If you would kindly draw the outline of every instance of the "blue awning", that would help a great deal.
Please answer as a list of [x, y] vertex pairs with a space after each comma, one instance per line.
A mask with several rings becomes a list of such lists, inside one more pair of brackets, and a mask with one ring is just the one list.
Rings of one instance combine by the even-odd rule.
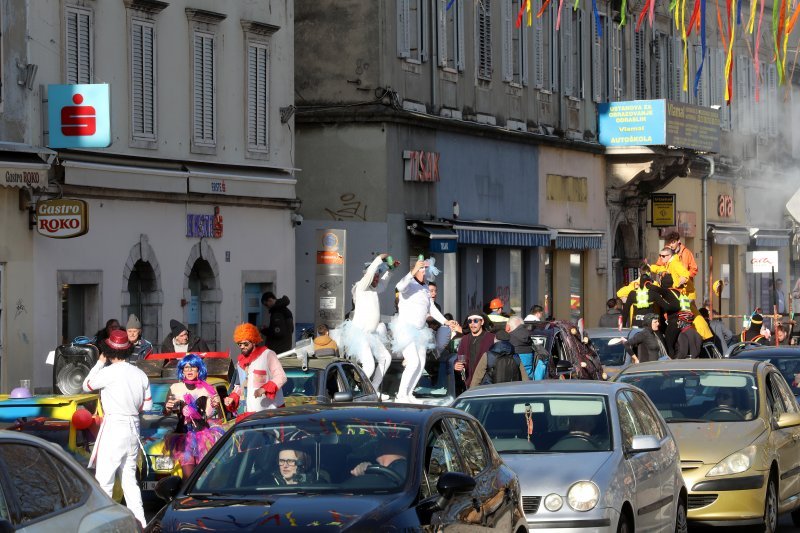
[[755, 242], [755, 246], [760, 247], [780, 248], [789, 246], [790, 242], [790, 229], [763, 229], [759, 228], [752, 236]]
[[557, 249], [574, 250], [579, 250], [600, 249], [602, 246], [603, 233], [598, 231], [570, 230], [559, 229], [557, 234], [555, 246]]
[[538, 226], [528, 226], [485, 221], [459, 221], [453, 221], [453, 229], [457, 232], [459, 245], [499, 246], [516, 247], [522, 248], [545, 247], [550, 245], [551, 235], [549, 228]]

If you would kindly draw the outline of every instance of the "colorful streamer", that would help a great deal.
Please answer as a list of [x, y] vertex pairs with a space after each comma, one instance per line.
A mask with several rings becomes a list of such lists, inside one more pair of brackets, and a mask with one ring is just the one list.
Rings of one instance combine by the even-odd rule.
[[701, 47], [701, 54], [702, 58], [695, 76], [694, 87], [694, 92], [696, 98], [699, 90], [699, 86], [706, 56], [706, 0], [700, 0], [700, 25]]
[[730, 23], [730, 30], [727, 55], [725, 65], [724, 74], [727, 81], [724, 98], [726, 102], [730, 102], [732, 90], [733, 52], [733, 46], [735, 38], [735, 25], [733, 17], [735, 14], [737, 0], [730, 0], [729, 7], [727, 15], [727, 19]]
[[537, 13], [536, 18], [541, 18], [546, 9], [550, 3], [551, 0], [544, 0], [542, 4], [542, 5]]
[[598, 37], [601, 38], [603, 37], [603, 30], [597, 7], [597, 0], [592, 0], [592, 6], [593, 14], [595, 22], [595, 25], [597, 29]]
[[527, 13], [527, 25], [528, 27], [532, 26], [532, 19], [531, 0], [523, 0], [518, 13], [516, 23], [516, 27], [520, 28], [522, 24], [522, 20], [525, 13]]
[[557, 13], [556, 28], [557, 32], [560, 28], [561, 17], [564, 0], [559, 0], [559, 3]]
[[[759, 80], [760, 71], [759, 50], [760, 44], [761, 26], [763, 18], [765, 0], [761, 0], [761, 3], [758, 20], [758, 27], [755, 40], [754, 53], [754, 62], [756, 73], [756, 80]], [[756, 97], [756, 102], [758, 102], [760, 97], [760, 83], [756, 83], [755, 91]]]

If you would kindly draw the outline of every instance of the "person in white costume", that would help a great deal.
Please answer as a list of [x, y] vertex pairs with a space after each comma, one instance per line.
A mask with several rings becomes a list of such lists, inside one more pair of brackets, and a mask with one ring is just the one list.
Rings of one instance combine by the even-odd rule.
[[391, 362], [391, 355], [385, 346], [386, 333], [385, 327], [381, 327], [379, 294], [384, 290], [391, 272], [390, 267], [399, 266], [399, 261], [389, 265], [385, 262], [390, 255], [384, 253], [375, 257], [365, 270], [363, 277], [352, 287], [352, 297], [355, 308], [351, 319], [341, 325], [341, 341], [344, 351], [350, 357], [354, 357], [361, 365], [376, 391], [379, 391], [386, 371]]
[[392, 347], [395, 352], [402, 353], [405, 367], [402, 374], [396, 400], [398, 402], [414, 403], [415, 399], [412, 394], [424, 370], [427, 350], [434, 346], [432, 330], [425, 324], [428, 315], [441, 324], [450, 324], [435, 306], [431, 298], [426, 280], [426, 271], [430, 265], [432, 274], [437, 273], [430, 261], [424, 261], [421, 255], [409, 272], [397, 283], [396, 288], [399, 294], [398, 313], [392, 321], [390, 328], [393, 336]]
[[139, 450], [141, 446], [139, 439], [140, 434], [139, 415], [142, 410], [152, 409], [152, 401], [148, 379], [144, 372], [127, 362], [133, 348], [124, 330], [111, 331], [109, 338], [100, 343], [101, 354], [83, 383], [84, 392], [99, 392], [104, 415], [88, 467], [96, 466], [95, 476], [101, 488], [111, 497], [116, 473], [120, 471], [121, 485], [127, 506], [142, 525], [146, 525], [140, 489], [136, 479], [136, 467]]

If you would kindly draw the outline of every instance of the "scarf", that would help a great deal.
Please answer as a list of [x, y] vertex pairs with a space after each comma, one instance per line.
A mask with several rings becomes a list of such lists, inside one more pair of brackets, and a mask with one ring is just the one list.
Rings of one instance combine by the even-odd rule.
[[188, 386], [192, 386], [196, 388], [200, 388], [205, 390], [212, 396], [216, 394], [216, 389], [205, 381], [200, 379], [196, 379], [194, 380], [183, 380], [183, 383]]
[[258, 358], [261, 354], [256, 352], [256, 348], [254, 348], [250, 355], [246, 356], [240, 354], [237, 359], [237, 363], [243, 370], [247, 370], [247, 368], [254, 360]]

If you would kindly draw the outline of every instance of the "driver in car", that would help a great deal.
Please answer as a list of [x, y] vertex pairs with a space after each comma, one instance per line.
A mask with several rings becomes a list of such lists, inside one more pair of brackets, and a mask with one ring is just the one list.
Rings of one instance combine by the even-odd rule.
[[366, 461], [358, 464], [351, 471], [352, 476], [361, 476], [365, 474], [370, 466], [374, 467], [376, 466], [390, 470], [397, 474], [400, 478], [404, 479], [406, 475], [408, 461], [407, 457], [408, 453], [408, 442], [397, 438], [387, 438], [380, 441], [378, 445], [378, 454], [374, 463]]
[[739, 416], [741, 416], [743, 420], [750, 420], [752, 417], [752, 413], [748, 410], [742, 410], [741, 407], [742, 404], [739, 400], [739, 395], [737, 390], [732, 388], [719, 388], [715, 395], [715, 404], [709, 412], [732, 412]]

